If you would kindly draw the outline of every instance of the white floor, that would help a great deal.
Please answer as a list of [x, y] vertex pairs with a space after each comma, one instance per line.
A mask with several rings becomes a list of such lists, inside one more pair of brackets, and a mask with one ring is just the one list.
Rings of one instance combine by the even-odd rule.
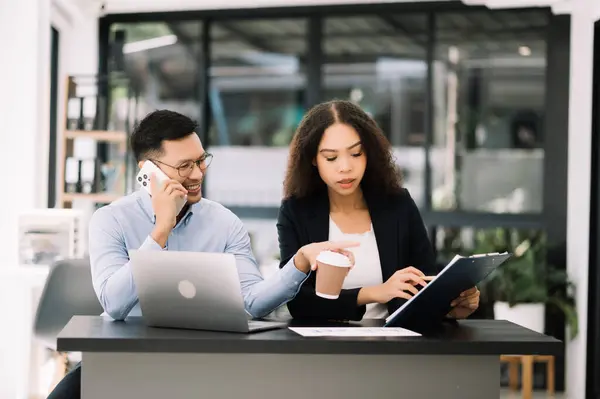
[[[553, 396], [548, 395], [545, 391], [536, 391], [533, 396], [533, 399], [566, 399], [563, 393], [558, 393]], [[519, 392], [512, 392], [507, 389], [503, 389], [501, 392], [500, 399], [521, 399], [523, 395]]]

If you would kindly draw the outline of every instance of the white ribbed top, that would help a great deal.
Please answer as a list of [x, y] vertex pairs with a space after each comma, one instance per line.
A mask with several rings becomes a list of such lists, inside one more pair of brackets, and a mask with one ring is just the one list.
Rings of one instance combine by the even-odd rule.
[[[372, 224], [370, 230], [364, 233], [356, 234], [351, 234], [343, 233], [330, 217], [329, 226], [329, 241], [355, 241], [360, 243], [360, 246], [347, 249], [353, 252], [355, 259], [355, 265], [349, 273], [344, 282], [343, 289], [361, 288], [367, 286], [371, 286], [378, 285], [383, 283], [380, 259]], [[389, 315], [385, 304], [368, 304], [364, 318], [367, 319], [372, 318], [376, 319], [385, 318]]]

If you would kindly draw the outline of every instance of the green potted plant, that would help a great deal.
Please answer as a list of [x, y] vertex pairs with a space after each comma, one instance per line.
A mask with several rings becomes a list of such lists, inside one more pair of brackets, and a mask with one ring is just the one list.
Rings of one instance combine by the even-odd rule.
[[482, 289], [488, 297], [494, 299], [494, 314], [496, 319], [502, 319], [511, 321], [536, 331], [543, 333], [545, 322], [545, 306], [553, 306], [564, 314], [570, 338], [576, 337], [578, 333], [578, 320], [573, 293], [574, 287], [565, 270], [548, 263], [545, 258], [548, 248], [544, 235], [535, 233], [525, 237], [515, 232], [508, 232], [504, 229], [497, 229], [492, 232], [478, 234], [476, 240], [478, 244], [475, 253], [509, 251], [514, 255], [497, 269], [484, 283]]

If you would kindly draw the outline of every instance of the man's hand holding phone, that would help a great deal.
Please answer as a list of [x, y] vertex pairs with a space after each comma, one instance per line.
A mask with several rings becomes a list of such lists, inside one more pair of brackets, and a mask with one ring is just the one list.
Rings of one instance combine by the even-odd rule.
[[163, 248], [166, 244], [167, 239], [171, 231], [175, 226], [179, 210], [177, 204], [178, 200], [184, 198], [187, 194], [187, 190], [178, 181], [170, 179], [160, 182], [154, 173], [150, 178], [150, 184], [152, 204], [156, 219], [155, 227], [151, 235], [154, 240]]

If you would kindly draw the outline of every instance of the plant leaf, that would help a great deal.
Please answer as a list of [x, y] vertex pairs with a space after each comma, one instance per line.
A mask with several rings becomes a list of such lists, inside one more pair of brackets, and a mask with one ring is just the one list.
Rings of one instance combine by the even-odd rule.
[[570, 339], [574, 339], [578, 334], [578, 318], [576, 310], [574, 306], [566, 301], [560, 298], [556, 297], [549, 298], [549, 303], [554, 305], [558, 307], [565, 315], [566, 321], [570, 331]]

